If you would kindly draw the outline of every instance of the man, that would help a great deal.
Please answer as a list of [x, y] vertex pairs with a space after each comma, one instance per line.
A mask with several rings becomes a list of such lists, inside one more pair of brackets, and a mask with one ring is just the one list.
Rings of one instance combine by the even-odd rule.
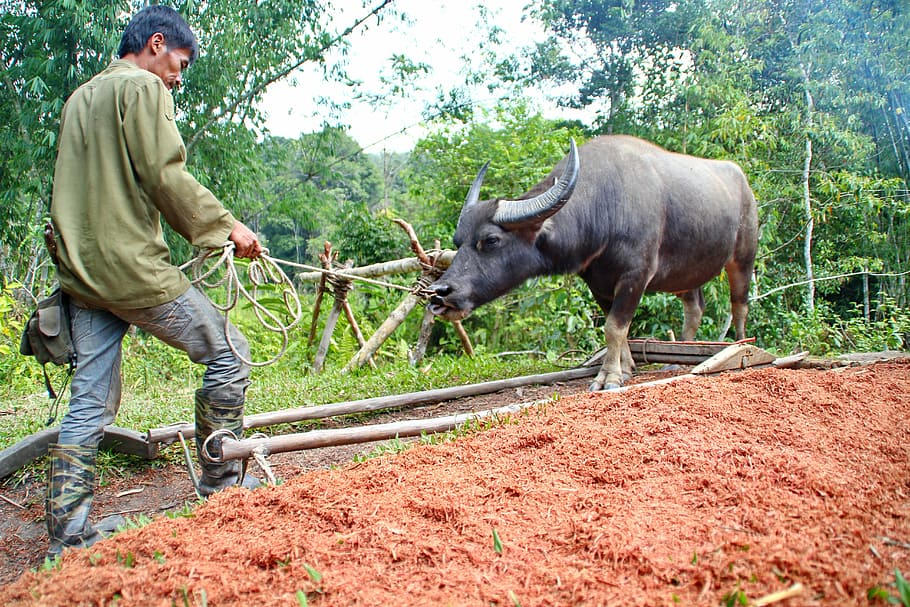
[[[221, 428], [240, 436], [249, 369], [233, 352], [226, 338], [222, 316], [171, 261], [160, 223], [160, 217], [196, 247], [220, 247], [230, 239], [238, 257], [255, 258], [263, 251], [257, 237], [185, 170], [185, 147], [176, 126], [173, 91], [180, 87], [182, 73], [199, 55], [196, 37], [178, 12], [164, 6], [149, 6], [136, 14], [123, 32], [117, 60], [71, 95], [62, 112], [51, 209], [58, 254], [58, 278], [63, 291], [69, 295], [77, 366], [71, 384], [71, 399], [56, 444], [50, 445], [46, 518], [52, 557], [68, 546], [88, 546], [99, 539], [103, 525], [95, 528], [88, 521], [94, 490], [96, 453], [105, 426], [114, 421], [121, 399], [121, 343], [131, 324], [186, 352], [193, 361], [208, 366], [195, 397], [195, 436], [202, 472], [197, 489], [204, 497], [239, 482], [240, 463], [212, 464], [200, 456], [204, 440]], [[249, 361], [249, 344], [236, 328], [230, 326], [232, 344]], [[244, 476], [243, 486], [258, 486], [258, 480]]]

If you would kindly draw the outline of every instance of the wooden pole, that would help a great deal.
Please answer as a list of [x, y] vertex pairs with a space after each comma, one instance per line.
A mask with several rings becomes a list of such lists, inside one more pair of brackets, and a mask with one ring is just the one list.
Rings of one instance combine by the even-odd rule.
[[[343, 307], [347, 320], [351, 326], [359, 346], [363, 348], [366, 342], [353, 314], [353, 312], [349, 302], [346, 298], [343, 303]], [[368, 361], [372, 368], [376, 368], [375, 362], [372, 358]]]
[[[401, 259], [352, 268], [342, 272], [345, 276], [369, 278], [375, 278], [387, 275], [403, 274], [422, 271], [421, 261], [415, 257]], [[444, 269], [448, 268], [455, 255], [455, 251], [447, 250], [437, 253], [435, 263], [437, 268]], [[318, 281], [326, 273], [319, 271], [311, 271], [294, 275], [299, 283]]]
[[[317, 290], [309, 335], [308, 337], [307, 348], [311, 347], [315, 337], [321, 305], [325, 290], [327, 281], [327, 275], [321, 272], [320, 281]], [[332, 257], [331, 244], [329, 241], [324, 241], [324, 252], [318, 256], [324, 268], [330, 269]]]
[[[442, 432], [454, 429], [468, 422], [493, 416], [510, 415], [527, 408], [547, 402], [547, 400], [537, 401], [515, 404], [495, 409], [420, 420], [412, 420], [332, 430], [314, 430], [309, 432], [283, 435], [273, 437], [237, 440], [223, 437], [221, 445], [221, 461], [249, 458], [257, 448], [270, 454], [340, 445], [352, 444]], [[615, 388], [608, 392], [624, 392], [698, 377], [689, 373], [642, 384]], [[592, 376], [598, 369], [590, 369]]]
[[334, 301], [332, 309], [325, 325], [319, 347], [313, 362], [313, 370], [317, 373], [321, 371], [330, 345], [332, 335], [343, 308], [343, 302], [336, 297]]
[[473, 357], [474, 353], [473, 347], [469, 337], [461, 322], [462, 321], [452, 321], [456, 331], [461, 341], [463, 348], [468, 356]]
[[[243, 423], [244, 430], [282, 424], [353, 414], [442, 402], [465, 397], [491, 393], [536, 384], [542, 385], [594, 376], [599, 370], [599, 366], [591, 366], [540, 374], [416, 392], [321, 405], [300, 407], [245, 416]], [[187, 438], [194, 436], [194, 426], [191, 422], [148, 430], [148, 442], [170, 444], [178, 440], [178, 432]]]
[[324, 273], [317, 288], [315, 301], [312, 316], [311, 325], [308, 337], [307, 348], [311, 347], [314, 341], [318, 323], [318, 319], [320, 312], [321, 304], [325, 290], [326, 280], [325, 274]]
[[422, 321], [417, 342], [414, 349], [409, 352], [409, 362], [411, 366], [415, 366], [424, 358], [436, 316], [428, 309], [426, 309]]
[[342, 374], [361, 367], [368, 362], [385, 341], [404, 321], [410, 312], [422, 301], [421, 297], [409, 292], [402, 301], [364, 345], [347, 364], [342, 370]]
[[506, 407], [472, 413], [466, 413], [423, 420], [412, 420], [360, 427], [331, 430], [316, 430], [305, 433], [283, 435], [267, 438], [236, 440], [226, 437], [221, 440], [221, 461], [245, 459], [252, 455], [253, 449], [260, 448], [270, 454], [332, 446], [352, 444], [442, 432], [454, 429], [470, 421], [481, 419], [495, 415], [506, 415], [521, 411], [521, 405], [513, 405]]

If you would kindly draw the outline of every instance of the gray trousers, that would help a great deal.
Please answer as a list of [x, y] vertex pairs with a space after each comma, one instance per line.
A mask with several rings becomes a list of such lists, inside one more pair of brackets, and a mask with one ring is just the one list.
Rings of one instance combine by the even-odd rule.
[[[187, 353], [192, 361], [206, 366], [201, 392], [209, 402], [242, 405], [249, 382], [250, 367], [242, 362], [233, 352], [224, 334], [224, 317], [200, 291], [193, 287], [171, 302], [154, 307], [134, 310], [104, 309], [82, 306], [71, 299], [72, 331], [78, 364], [71, 382], [71, 400], [61, 425], [58, 444], [97, 447], [103, 435], [103, 427], [113, 423], [120, 405], [121, 385], [122, 340], [131, 325], [135, 325], [166, 343]], [[231, 341], [240, 354], [249, 361], [250, 354], [248, 342], [235, 326], [229, 325]]]

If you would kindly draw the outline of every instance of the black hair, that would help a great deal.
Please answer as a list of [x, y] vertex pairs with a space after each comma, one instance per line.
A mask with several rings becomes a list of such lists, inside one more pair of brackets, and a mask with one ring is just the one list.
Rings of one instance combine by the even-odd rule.
[[190, 49], [190, 65], [194, 62], [198, 55], [198, 43], [195, 35], [181, 15], [172, 8], [160, 5], [151, 5], [141, 10], [133, 16], [123, 33], [117, 55], [121, 58], [130, 53], [139, 53], [145, 46], [149, 38], [156, 33], [161, 33], [164, 37], [165, 43], [170, 50], [181, 49]]

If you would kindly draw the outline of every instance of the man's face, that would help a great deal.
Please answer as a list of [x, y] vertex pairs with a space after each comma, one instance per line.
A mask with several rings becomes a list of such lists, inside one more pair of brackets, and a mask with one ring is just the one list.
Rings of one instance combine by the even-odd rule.
[[180, 87], [182, 80], [182, 71], [188, 67], [190, 63], [191, 51], [188, 49], [170, 49], [165, 46], [154, 58], [150, 66], [149, 71], [159, 76], [167, 88], [172, 91]]

